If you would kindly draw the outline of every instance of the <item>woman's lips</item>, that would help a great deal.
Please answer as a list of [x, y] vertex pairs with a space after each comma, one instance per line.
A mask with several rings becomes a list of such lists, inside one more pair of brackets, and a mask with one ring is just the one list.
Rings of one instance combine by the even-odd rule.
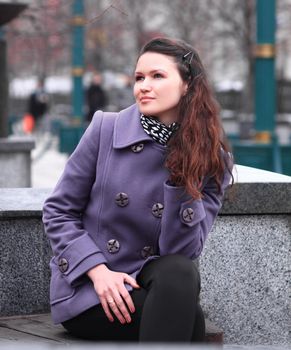
[[151, 97], [145, 96], [140, 98], [140, 102], [148, 102], [153, 100], [155, 98]]

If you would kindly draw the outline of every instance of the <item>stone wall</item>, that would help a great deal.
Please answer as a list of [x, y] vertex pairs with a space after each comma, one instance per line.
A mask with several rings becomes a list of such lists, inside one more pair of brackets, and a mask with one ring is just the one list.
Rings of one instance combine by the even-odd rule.
[[224, 330], [226, 342], [236, 344], [290, 344], [290, 322], [291, 318], [290, 309], [290, 291], [291, 271], [290, 260], [291, 220], [291, 183], [285, 184], [254, 184], [238, 184], [238, 195], [233, 202], [225, 202], [222, 213], [218, 218], [208, 239], [200, 261], [200, 268], [202, 284], [201, 298], [203, 307], [209, 318]]
[[[291, 206], [291, 178], [280, 176], [268, 184], [265, 172], [259, 171], [259, 178], [266, 182], [237, 183], [233, 190], [227, 192], [223, 207], [208, 239], [200, 263], [200, 268], [202, 281], [201, 302], [208, 317], [225, 331], [225, 343], [246, 344], [278, 344], [282, 345], [290, 343], [290, 292], [291, 270], [290, 262]], [[51, 190], [29, 189], [0, 189], [0, 239], [1, 243], [0, 264], [0, 316], [45, 312], [49, 310], [48, 300], [49, 276], [48, 264], [51, 254], [48, 242], [44, 234], [41, 218], [41, 206]]]
[[19, 315], [44, 312], [49, 310], [48, 297], [50, 274], [48, 264], [52, 253], [47, 239], [45, 235], [41, 219], [41, 210], [42, 204], [49, 192], [48, 190], [39, 190], [31, 189], [0, 189], [0, 240], [1, 244], [0, 259], [0, 316], [9, 315]]
[[230, 192], [226, 197], [223, 209], [208, 239], [200, 261], [200, 268], [202, 283], [202, 289], [201, 296], [203, 308], [211, 320], [225, 331], [225, 342], [236, 344], [290, 344], [291, 316], [290, 292], [291, 272], [291, 200], [291, 183], [251, 183], [249, 184], [237, 184], [234, 190], [234, 198], [230, 200]]

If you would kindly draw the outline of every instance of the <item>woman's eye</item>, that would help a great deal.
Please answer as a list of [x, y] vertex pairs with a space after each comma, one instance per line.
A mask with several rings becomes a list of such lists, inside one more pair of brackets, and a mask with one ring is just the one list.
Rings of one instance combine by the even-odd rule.
[[136, 76], [135, 79], [135, 81], [140, 81], [144, 79], [142, 76]]
[[163, 75], [159, 73], [155, 73], [154, 76], [154, 78], [160, 79], [158, 78], [163, 78]]

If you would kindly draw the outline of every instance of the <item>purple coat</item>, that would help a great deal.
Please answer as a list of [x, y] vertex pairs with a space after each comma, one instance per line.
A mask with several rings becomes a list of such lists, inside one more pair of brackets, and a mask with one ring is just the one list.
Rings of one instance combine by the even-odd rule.
[[[189, 196], [185, 194], [183, 187], [175, 187], [167, 184], [169, 173], [164, 166], [166, 148], [160, 145], [144, 132], [140, 122], [140, 115], [136, 104], [118, 113], [110, 113], [96, 112], [92, 122], [86, 131], [74, 153], [70, 156], [64, 171], [54, 191], [46, 201], [43, 210], [43, 222], [53, 250], [54, 256], [50, 263], [51, 273], [50, 298], [52, 315], [54, 323], [60, 323], [99, 303], [99, 299], [86, 273], [91, 268], [103, 262], [112, 270], [127, 273], [135, 277], [145, 262], [158, 256], [178, 253], [193, 259], [200, 255], [205, 241], [221, 206], [222, 194], [217, 194], [212, 180], [205, 181], [202, 200], [189, 201]], [[223, 193], [230, 180], [230, 174], [226, 170], [222, 185]]]

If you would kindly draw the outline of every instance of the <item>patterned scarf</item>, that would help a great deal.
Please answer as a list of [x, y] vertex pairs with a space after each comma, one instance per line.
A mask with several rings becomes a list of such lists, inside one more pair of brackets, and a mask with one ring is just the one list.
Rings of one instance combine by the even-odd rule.
[[145, 132], [153, 138], [154, 140], [162, 145], [166, 145], [173, 133], [178, 130], [179, 126], [178, 122], [174, 122], [168, 126], [162, 123], [156, 118], [143, 115], [141, 115], [141, 123]]

